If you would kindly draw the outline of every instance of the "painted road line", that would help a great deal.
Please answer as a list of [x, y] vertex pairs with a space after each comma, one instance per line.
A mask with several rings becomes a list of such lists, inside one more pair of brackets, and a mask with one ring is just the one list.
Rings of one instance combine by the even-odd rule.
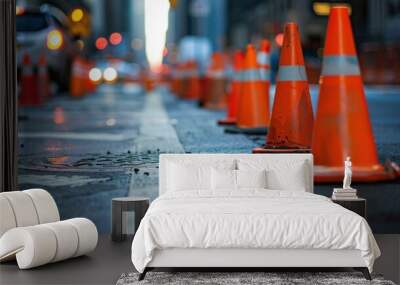
[[[153, 152], [155, 151], [173, 153], [184, 153], [184, 149], [172, 124], [173, 121], [169, 119], [168, 114], [163, 106], [161, 93], [157, 92], [152, 92], [145, 97], [145, 102], [143, 110], [140, 116], [139, 136], [134, 141], [134, 150], [138, 153], [145, 153], [149, 151]], [[143, 185], [142, 175], [138, 175], [132, 172], [129, 187], [129, 196], [145, 195], [153, 199], [158, 196], [158, 168], [147, 169], [149, 177], [145, 180], [148, 182]]]
[[163, 105], [160, 92], [154, 92], [145, 96], [145, 103], [144, 108], [140, 116], [139, 136], [135, 140], [135, 144], [134, 146], [137, 153], [142, 152], [159, 150], [160, 152], [175, 153], [183, 153], [184, 149], [173, 126]]

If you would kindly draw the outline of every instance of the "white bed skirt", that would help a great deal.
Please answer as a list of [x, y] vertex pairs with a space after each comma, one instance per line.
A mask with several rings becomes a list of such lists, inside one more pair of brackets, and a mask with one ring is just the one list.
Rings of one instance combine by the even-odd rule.
[[362, 259], [360, 250], [339, 250], [317, 249], [198, 249], [188, 248], [184, 249], [178, 248], [170, 248], [172, 249], [155, 250], [153, 259], [146, 267], [366, 267], [365, 261]]

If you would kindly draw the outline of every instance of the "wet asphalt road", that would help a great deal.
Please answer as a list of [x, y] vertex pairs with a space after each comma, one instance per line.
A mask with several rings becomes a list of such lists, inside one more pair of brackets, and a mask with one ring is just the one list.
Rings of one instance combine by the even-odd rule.
[[[155, 94], [147, 94], [136, 85], [101, 85], [95, 94], [76, 99], [65, 96], [59, 96], [48, 101], [44, 106], [33, 108], [19, 108], [19, 119], [20, 144], [19, 155], [19, 185], [21, 189], [40, 187], [49, 190], [58, 204], [62, 219], [80, 216], [90, 218], [96, 223], [100, 232], [110, 232], [111, 198], [130, 195], [144, 195], [153, 199], [157, 196], [158, 178], [158, 154], [164, 152], [205, 152], [248, 153], [254, 147], [264, 143], [264, 137], [225, 134], [222, 128], [216, 125], [216, 120], [225, 116], [223, 112], [213, 112], [197, 108], [196, 103], [179, 101], [162, 88]], [[386, 87], [366, 88], [371, 118], [381, 161], [388, 159], [400, 162], [400, 88]], [[359, 189], [360, 196], [368, 199], [368, 220], [375, 233], [400, 233], [400, 181], [395, 182], [353, 185]], [[314, 188], [316, 193], [330, 196], [333, 187], [339, 185], [318, 185]], [[317, 89], [312, 87], [313, 106], [316, 106]]]

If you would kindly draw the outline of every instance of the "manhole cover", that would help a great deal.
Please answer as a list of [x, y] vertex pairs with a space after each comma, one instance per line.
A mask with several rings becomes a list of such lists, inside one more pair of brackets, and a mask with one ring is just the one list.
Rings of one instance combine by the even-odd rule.
[[126, 153], [114, 154], [110, 153], [106, 154], [87, 154], [83, 156], [67, 156], [45, 157], [30, 156], [28, 157], [21, 157], [19, 161], [19, 168], [23, 169], [43, 171], [68, 171], [91, 172], [98, 172], [102, 171], [111, 172], [137, 172], [139, 168], [142, 170], [146, 169], [151, 170], [158, 168], [159, 156], [159, 152], [152, 152], [150, 153]]

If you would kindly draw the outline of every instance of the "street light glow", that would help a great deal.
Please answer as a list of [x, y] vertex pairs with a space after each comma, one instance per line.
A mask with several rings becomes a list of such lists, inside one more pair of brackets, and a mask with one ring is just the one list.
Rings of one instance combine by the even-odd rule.
[[47, 45], [48, 49], [53, 50], [57, 50], [61, 48], [63, 43], [63, 37], [62, 33], [58, 30], [53, 30], [49, 32], [47, 36]]
[[115, 32], [111, 34], [109, 38], [109, 42], [113, 45], [117, 45], [121, 43], [122, 41], [122, 37], [121, 33]]
[[146, 56], [151, 69], [154, 71], [156, 71], [161, 67], [166, 39], [166, 35], [168, 28], [168, 18], [170, 3], [168, 0], [146, 0], [144, 9], [145, 13], [145, 36], [146, 40], [145, 45]]
[[330, 9], [335, 6], [346, 6], [349, 10], [349, 15], [351, 15], [351, 5], [347, 3], [340, 3], [318, 2], [314, 2], [313, 5], [313, 10], [316, 15], [321, 16], [328, 16], [330, 12]]
[[82, 9], [81, 8], [77, 8], [73, 10], [71, 14], [71, 18], [73, 22], [79, 22], [83, 19], [84, 13]]
[[108, 44], [107, 39], [103, 37], [99, 37], [96, 41], [95, 44], [96, 48], [100, 50], [102, 50], [106, 48]]

